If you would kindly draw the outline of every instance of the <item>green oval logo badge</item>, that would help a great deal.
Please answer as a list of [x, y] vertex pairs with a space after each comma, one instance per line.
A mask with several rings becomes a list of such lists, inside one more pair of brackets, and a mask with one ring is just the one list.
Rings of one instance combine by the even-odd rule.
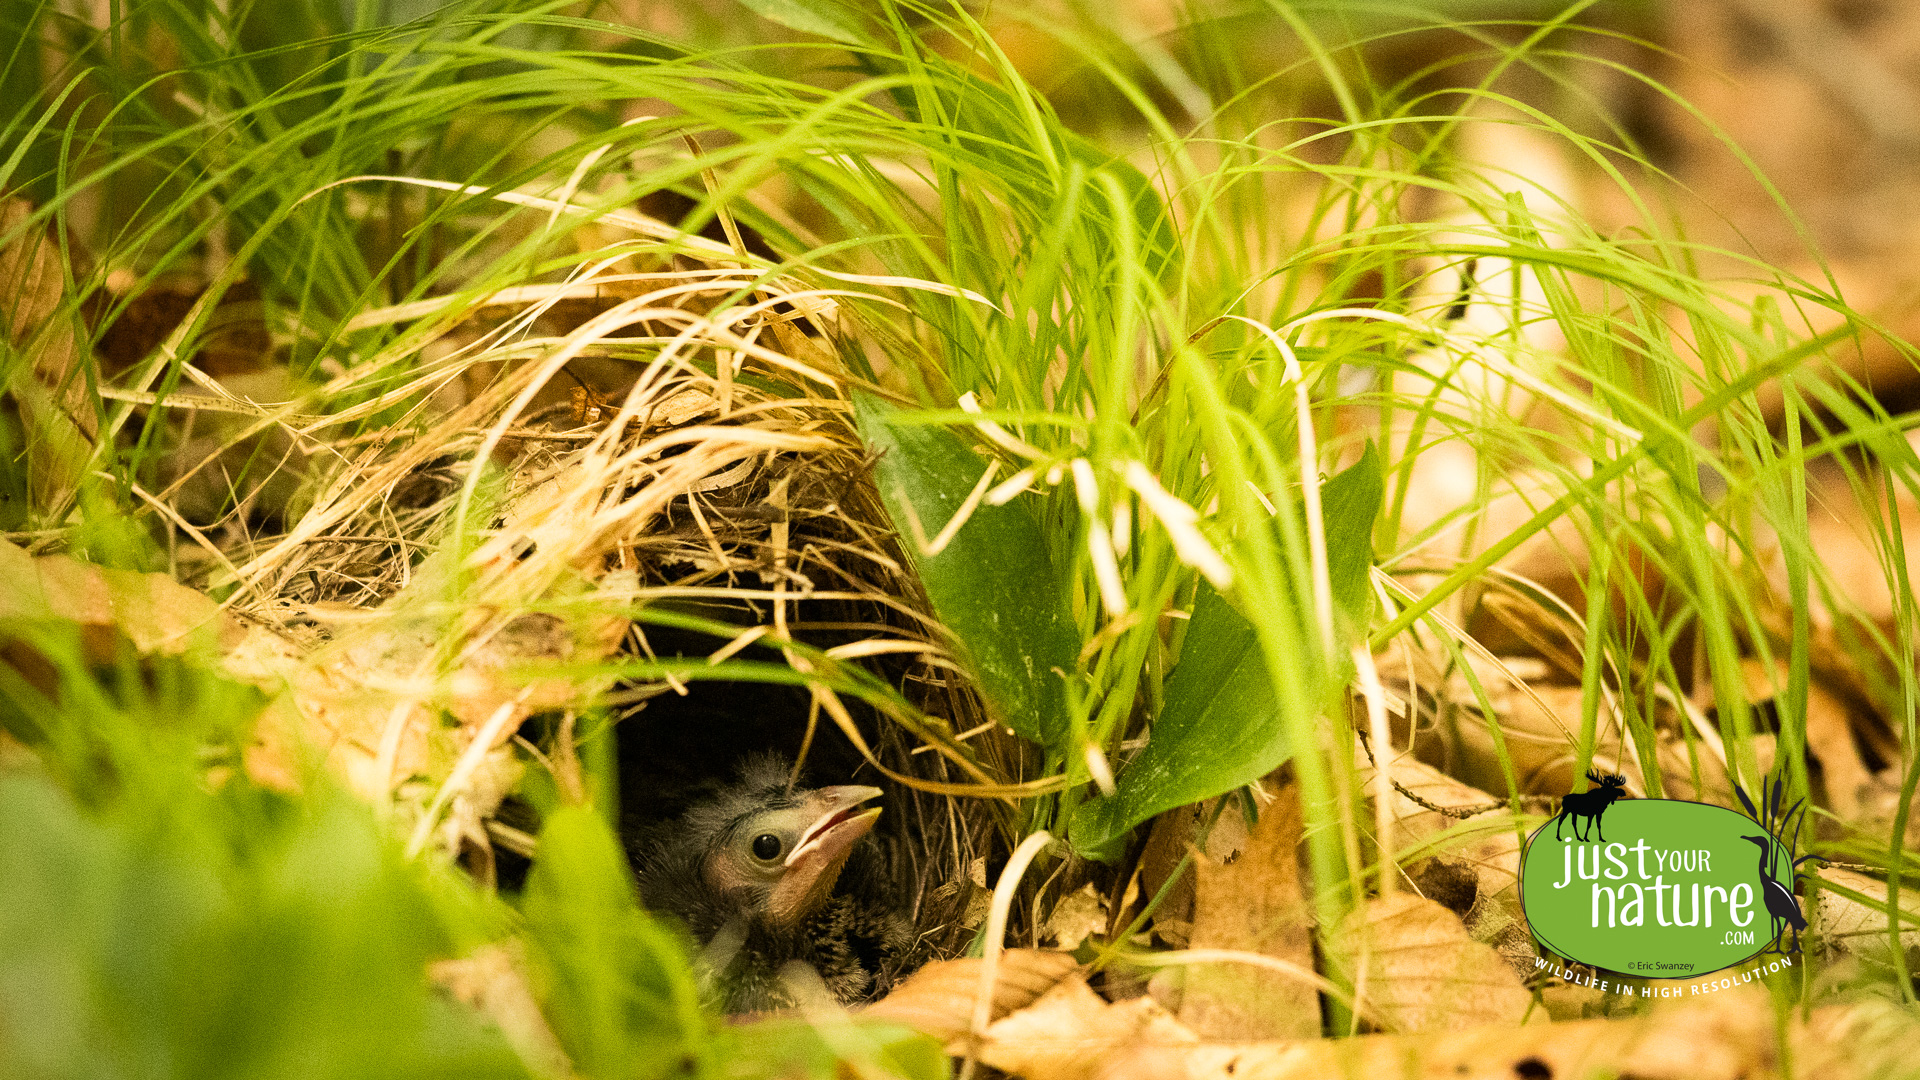
[[1758, 821], [1723, 807], [1687, 801], [1624, 798], [1619, 783], [1604, 783], [1589, 791], [1568, 796], [1561, 813], [1529, 837], [1521, 869], [1521, 905], [1535, 937], [1545, 948], [1579, 963], [1645, 978], [1689, 978], [1738, 964], [1773, 946], [1784, 930], [1804, 928], [1805, 922], [1793, 893], [1794, 853]]

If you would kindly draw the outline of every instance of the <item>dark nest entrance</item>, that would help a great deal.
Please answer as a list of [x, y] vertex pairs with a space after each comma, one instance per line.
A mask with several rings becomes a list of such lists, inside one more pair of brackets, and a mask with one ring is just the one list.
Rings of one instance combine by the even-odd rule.
[[[636, 622], [622, 650], [637, 661], [720, 660], [773, 681], [677, 676], [623, 681], [607, 698], [618, 707], [617, 741], [623, 832], [637, 861], [644, 863], [647, 838], [686, 828], [682, 815], [738, 783], [743, 769], [777, 765], [793, 792], [856, 784], [881, 788], [883, 812], [864, 846], [876, 854], [885, 882], [865, 882], [868, 891], [881, 891], [910, 930], [899, 944], [872, 958], [874, 980], [861, 984], [860, 997], [875, 997], [929, 958], [958, 953], [973, 931], [967, 913], [994, 846], [993, 804], [939, 793], [971, 780], [937, 749], [957, 732], [977, 729], [978, 708], [934, 644], [886, 530], [865, 458], [850, 446], [829, 452], [776, 454], [735, 486], [687, 494], [668, 507], [659, 529], [627, 551], [654, 601]], [[845, 423], [837, 402], [795, 407]], [[869, 872], [856, 857], [845, 877]], [[825, 683], [801, 683], [804, 674], [825, 676]]]

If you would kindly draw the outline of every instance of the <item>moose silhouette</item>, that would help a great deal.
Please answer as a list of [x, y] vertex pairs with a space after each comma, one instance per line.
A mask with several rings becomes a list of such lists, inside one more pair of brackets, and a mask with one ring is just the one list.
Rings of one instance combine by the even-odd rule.
[[1596, 786], [1584, 792], [1570, 793], [1562, 799], [1560, 812], [1554, 820], [1557, 840], [1561, 840], [1560, 825], [1571, 817], [1577, 840], [1584, 842], [1590, 838], [1581, 832], [1581, 823], [1583, 819], [1590, 823], [1600, 842], [1604, 843], [1604, 834], [1601, 828], [1601, 817], [1612, 803], [1626, 796], [1624, 775], [1613, 774], [1602, 777], [1589, 770], [1586, 777]]

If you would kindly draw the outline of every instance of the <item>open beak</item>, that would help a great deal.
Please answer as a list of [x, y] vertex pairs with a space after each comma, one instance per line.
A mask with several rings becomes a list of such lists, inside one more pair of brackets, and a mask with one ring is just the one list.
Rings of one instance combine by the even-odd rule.
[[785, 861], [785, 871], [768, 899], [768, 912], [775, 920], [790, 925], [796, 924], [828, 898], [855, 844], [871, 831], [882, 811], [878, 807], [862, 810], [860, 804], [884, 794], [879, 788], [851, 785], [822, 788], [812, 793], [805, 803], [815, 818], [802, 832], [798, 843]]

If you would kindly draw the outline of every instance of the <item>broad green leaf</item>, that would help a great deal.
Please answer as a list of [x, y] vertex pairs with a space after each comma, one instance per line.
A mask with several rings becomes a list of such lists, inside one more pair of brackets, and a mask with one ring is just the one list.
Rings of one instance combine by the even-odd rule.
[[829, 0], [741, 0], [742, 4], [764, 18], [800, 32], [813, 34], [849, 45], [861, 45], [869, 38], [863, 27], [863, 18], [852, 5]]
[[867, 445], [883, 453], [874, 471], [882, 499], [938, 618], [952, 633], [996, 719], [1023, 736], [1057, 751], [1064, 749], [1068, 730], [1060, 672], [1072, 672], [1080, 642], [1040, 524], [1019, 500], [998, 507], [981, 504], [940, 553], [927, 556], [920, 551], [908, 527], [908, 508], [929, 534], [936, 534], [951, 519], [980, 477], [986, 462], [951, 431], [938, 426], [890, 423], [898, 409], [870, 395], [858, 395], [855, 400], [859, 430]]
[[[1292, 752], [1253, 625], [1205, 581], [1200, 584], [1179, 659], [1167, 684], [1164, 708], [1153, 724], [1147, 745], [1119, 771], [1115, 794], [1083, 804], [1071, 820], [1070, 835], [1075, 848], [1091, 857], [1105, 857], [1131, 828], [1165, 810], [1215, 796], [1260, 778], [1284, 761]], [[1364, 628], [1370, 609], [1367, 575], [1372, 561], [1371, 532], [1381, 504], [1384, 487], [1378, 454], [1370, 446], [1360, 461], [1322, 486], [1322, 511], [1328, 543], [1330, 583], [1348, 634]]]
[[1369, 575], [1373, 562], [1372, 532], [1384, 500], [1384, 470], [1377, 450], [1370, 442], [1359, 461], [1326, 482], [1321, 489], [1322, 513], [1328, 550], [1329, 582], [1338, 613], [1354, 621], [1355, 626], [1344, 628], [1353, 633], [1365, 627], [1372, 614], [1374, 599]]

